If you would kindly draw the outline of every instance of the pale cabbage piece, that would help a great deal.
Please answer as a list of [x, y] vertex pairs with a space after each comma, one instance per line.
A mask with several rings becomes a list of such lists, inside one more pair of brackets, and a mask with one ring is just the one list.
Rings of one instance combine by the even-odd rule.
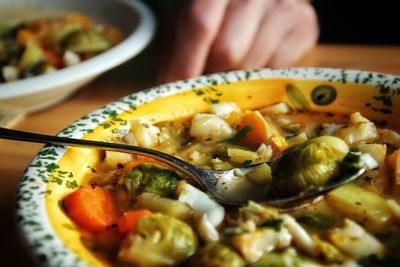
[[261, 114], [266, 115], [280, 115], [287, 114], [291, 112], [291, 110], [289, 106], [286, 102], [280, 102], [273, 105], [269, 106], [268, 106], [259, 110]]
[[81, 62], [81, 57], [76, 53], [72, 51], [68, 50], [67, 49], [64, 53], [62, 60], [65, 66], [72, 66], [77, 64]]
[[273, 154], [273, 150], [271, 145], [268, 145], [264, 143], [262, 143], [257, 149], [256, 151], [259, 157], [259, 160], [262, 161], [267, 162], [271, 160]]
[[237, 249], [249, 264], [258, 260], [262, 257], [265, 252], [269, 252], [276, 249], [280, 249], [288, 247], [291, 243], [292, 237], [286, 228], [282, 228], [278, 231], [268, 228], [262, 228], [249, 233], [240, 234], [232, 237], [230, 241], [233, 247]]
[[219, 240], [219, 235], [218, 231], [208, 218], [207, 214], [203, 214], [197, 223], [197, 231], [201, 238], [206, 242], [214, 242]]
[[122, 137], [122, 140], [126, 143], [128, 144], [137, 146], [138, 144], [138, 143], [133, 133], [132, 132], [128, 132], [127, 134]]
[[335, 132], [335, 136], [336, 136], [344, 140], [347, 144], [351, 146], [361, 142], [373, 142], [377, 139], [378, 135], [377, 129], [373, 122], [370, 121], [366, 118], [362, 116], [359, 112], [356, 112], [351, 115], [350, 119], [350, 123], [348, 127], [339, 129]]
[[271, 219], [275, 220], [279, 219], [280, 214], [278, 209], [273, 207], [262, 205], [253, 201], [249, 201], [247, 205], [239, 208], [239, 213], [240, 219], [242, 222], [253, 221], [256, 225], [260, 225], [264, 223], [266, 221]]
[[228, 199], [234, 202], [242, 202], [251, 199], [256, 201], [264, 198], [269, 188], [269, 185], [265, 185], [261, 186], [256, 184], [246, 177], [246, 173], [242, 172], [238, 169], [233, 169], [222, 176], [218, 178], [217, 185], [217, 189], [220, 193], [225, 195], [224, 198]]
[[12, 65], [6, 65], [1, 68], [3, 78], [4, 77], [5, 82], [9, 82], [13, 81], [18, 80], [19, 74], [18, 72], [18, 68]]
[[386, 166], [385, 161], [387, 150], [387, 146], [384, 144], [367, 144], [363, 143], [356, 146], [362, 153], [367, 153], [377, 162], [378, 166], [378, 170], [374, 170], [368, 169], [365, 174], [372, 179], [370, 181], [366, 181], [363, 179], [359, 179], [362, 181], [357, 181], [366, 186], [370, 186], [372, 190], [377, 191], [375, 192], [381, 193], [385, 192], [390, 186], [390, 182], [388, 170]]
[[197, 141], [204, 142], [217, 142], [232, 137], [235, 133], [235, 132], [228, 123], [218, 116], [213, 114], [209, 114], [199, 113], [192, 118], [190, 130], [189, 129], [190, 136], [194, 137]]
[[216, 227], [220, 225], [224, 219], [225, 215], [225, 211], [224, 207], [219, 204], [204, 192], [182, 180], [177, 183], [177, 190], [178, 200], [189, 205], [193, 210], [195, 219], [199, 220], [206, 214], [208, 219], [212, 225]]
[[131, 123], [131, 130], [138, 144], [138, 145], [149, 148], [152, 148], [158, 145], [159, 142], [158, 137], [159, 133], [160, 135], [160, 129], [152, 124], [149, 121], [141, 119], [139, 120], [133, 120], [129, 123]]
[[321, 129], [319, 134], [322, 135], [333, 135], [340, 129], [345, 127], [345, 125], [344, 124], [326, 123], [321, 125], [322, 129]]
[[212, 159], [211, 155], [213, 151], [214, 147], [210, 146], [205, 146], [201, 144], [197, 143], [196, 143], [192, 145], [179, 152], [179, 155], [184, 159], [195, 165], [201, 165], [205, 164], [211, 160]]
[[317, 251], [316, 246], [310, 235], [307, 232], [293, 217], [287, 214], [283, 214], [280, 216], [282, 220], [283, 218], [283, 227], [287, 228], [288, 232], [290, 233], [293, 238], [293, 240], [298, 247], [305, 252], [310, 255], [316, 256], [315, 255]]
[[302, 132], [286, 140], [289, 146], [300, 144], [306, 142], [308, 139], [308, 137], [306, 133], [304, 132]]
[[241, 112], [240, 108], [238, 107], [236, 103], [232, 102], [223, 102], [221, 103], [212, 104], [211, 107], [211, 113], [212, 113], [222, 118], [226, 118], [232, 112]]
[[119, 152], [109, 151], [105, 151], [105, 157], [103, 162], [101, 163], [101, 167], [104, 169], [117, 169], [119, 164], [124, 165], [134, 159], [134, 156], [131, 154]]
[[349, 219], [345, 219], [343, 228], [335, 228], [331, 230], [328, 237], [333, 244], [342, 251], [356, 259], [364, 257], [371, 255], [375, 255], [379, 257], [383, 257], [385, 253], [384, 247], [382, 243], [372, 235], [368, 233], [365, 229], [358, 224], [353, 221]]
[[388, 144], [397, 148], [399, 148], [400, 146], [400, 134], [392, 130], [388, 129], [378, 129], [379, 136], [377, 140], [383, 143]]

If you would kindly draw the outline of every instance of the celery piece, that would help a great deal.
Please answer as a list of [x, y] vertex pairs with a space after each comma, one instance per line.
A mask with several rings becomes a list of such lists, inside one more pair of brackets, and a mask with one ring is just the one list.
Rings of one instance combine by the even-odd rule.
[[190, 223], [193, 213], [192, 209], [186, 204], [180, 201], [158, 196], [157, 194], [151, 193], [143, 193], [137, 197], [136, 205], [141, 208], [145, 208], [150, 210], [154, 212], [159, 212]]
[[392, 216], [385, 199], [379, 195], [356, 184], [352, 183], [341, 186], [330, 192], [326, 195], [326, 199], [330, 206], [331, 206], [336, 210], [346, 216], [358, 222], [366, 225], [370, 229], [381, 229], [388, 223]]
[[254, 167], [246, 173], [246, 177], [256, 184], [261, 185], [267, 185], [272, 183], [272, 173], [271, 168], [268, 164], [264, 163]]
[[227, 150], [227, 154], [229, 158], [230, 161], [237, 164], [242, 164], [246, 162], [251, 162], [255, 161], [258, 157], [258, 156], [257, 152], [254, 152], [249, 150], [237, 148], [228, 148]]

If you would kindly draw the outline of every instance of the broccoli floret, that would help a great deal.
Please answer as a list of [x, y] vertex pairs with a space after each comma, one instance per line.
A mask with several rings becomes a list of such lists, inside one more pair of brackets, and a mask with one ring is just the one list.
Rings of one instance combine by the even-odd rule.
[[165, 197], [170, 197], [174, 192], [177, 184], [180, 179], [179, 175], [174, 171], [170, 169], [161, 166], [157, 164], [144, 163], [135, 167], [128, 172], [122, 177], [121, 182], [123, 184], [127, 187], [128, 191], [134, 194], [145, 192], [154, 193], [160, 196]]

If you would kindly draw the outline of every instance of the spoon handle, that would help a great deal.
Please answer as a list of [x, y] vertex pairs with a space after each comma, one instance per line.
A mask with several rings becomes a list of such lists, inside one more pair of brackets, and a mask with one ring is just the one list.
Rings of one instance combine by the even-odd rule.
[[212, 185], [205, 184], [203, 177], [209, 177], [206, 181], [210, 181], [210, 175], [204, 170], [168, 154], [158, 151], [142, 147], [130, 145], [97, 141], [53, 136], [28, 132], [4, 128], [0, 127], [0, 139], [5, 139], [28, 142], [52, 144], [55, 145], [70, 146], [92, 148], [102, 149], [104, 150], [129, 153], [147, 157], [153, 158], [181, 171], [188, 175], [201, 185], [207, 189]]

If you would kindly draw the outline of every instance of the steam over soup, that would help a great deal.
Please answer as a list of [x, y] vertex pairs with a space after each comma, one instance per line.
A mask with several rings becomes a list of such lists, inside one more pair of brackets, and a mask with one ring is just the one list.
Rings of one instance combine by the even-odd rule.
[[[355, 266], [398, 266], [400, 262], [400, 197], [400, 135], [394, 131], [380, 128], [357, 112], [350, 116], [295, 111], [282, 102], [256, 110], [242, 110], [232, 101], [212, 105], [208, 113], [197, 114], [188, 120], [159, 122], [140, 120], [131, 121], [130, 130], [114, 141], [156, 149], [173, 155], [206, 169], [222, 170], [255, 164], [248, 172], [234, 172], [232, 176], [219, 178], [218, 186], [234, 200], [252, 199], [246, 205], [236, 208], [222, 206], [202, 191], [187, 177], [163, 164], [148, 158], [113, 152], [104, 152], [104, 159], [87, 178], [86, 184], [64, 198], [63, 206], [66, 213], [81, 231], [81, 238], [88, 247], [115, 265], [128, 266]], [[323, 199], [307, 206], [285, 211], [256, 202], [270, 195], [281, 197], [297, 195], [308, 189], [326, 184], [362, 167], [368, 168], [365, 174], [353, 183], [342, 186], [326, 194]]]

